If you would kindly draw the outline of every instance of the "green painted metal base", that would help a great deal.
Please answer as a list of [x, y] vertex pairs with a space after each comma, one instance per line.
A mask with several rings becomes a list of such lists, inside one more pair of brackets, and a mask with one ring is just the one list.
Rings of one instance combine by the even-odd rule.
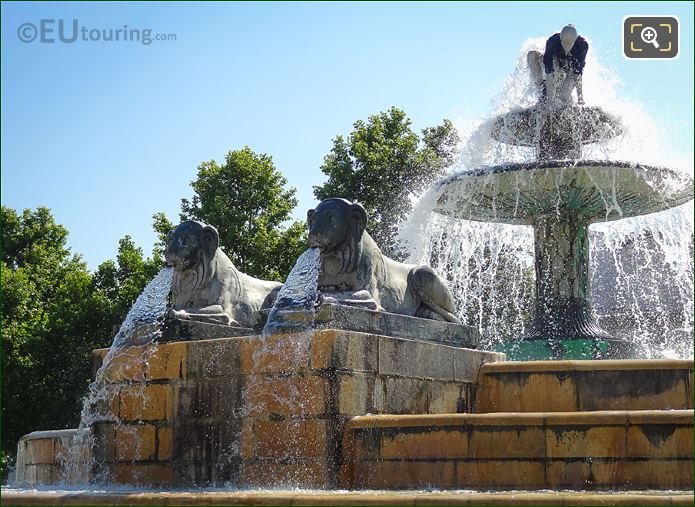
[[494, 351], [507, 353], [508, 360], [517, 361], [542, 360], [581, 360], [604, 359], [627, 359], [636, 357], [634, 345], [629, 342], [612, 339], [578, 339], [574, 340], [517, 340], [499, 344], [493, 347]]

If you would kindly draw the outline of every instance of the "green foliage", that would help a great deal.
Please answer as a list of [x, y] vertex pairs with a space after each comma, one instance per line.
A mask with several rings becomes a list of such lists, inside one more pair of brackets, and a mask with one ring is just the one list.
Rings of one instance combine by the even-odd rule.
[[86, 387], [91, 367], [91, 349], [105, 345], [106, 328], [102, 316], [107, 301], [93, 286], [84, 262], [66, 247], [67, 229], [55, 223], [49, 209], [26, 210], [21, 214], [2, 206], [2, 230], [3, 250], [0, 265], [2, 284], [2, 450], [8, 455], [14, 455], [18, 438], [29, 431], [74, 425], [80, 409], [80, 401]]
[[359, 202], [365, 207], [369, 217], [368, 230], [384, 253], [395, 258], [402, 256], [395, 237], [401, 221], [412, 211], [411, 197], [423, 191], [434, 181], [443, 175], [446, 169], [453, 161], [459, 138], [450, 120], [444, 120], [441, 125], [423, 130], [420, 136], [411, 129], [411, 121], [401, 109], [392, 108], [387, 111], [369, 117], [366, 122], [358, 120], [347, 140], [340, 135], [335, 138], [330, 152], [324, 159], [321, 171], [329, 177], [323, 185], [314, 187], [314, 195], [321, 200], [332, 197], [340, 197]]
[[175, 229], [176, 225], [169, 220], [165, 213], [161, 212], [153, 214], [153, 228], [156, 233], [158, 238], [153, 248], [153, 255], [152, 257], [154, 261], [159, 263], [163, 266], [165, 262], [163, 256], [169, 240], [169, 235]]
[[197, 178], [191, 184], [194, 194], [191, 200], [182, 199], [181, 210], [181, 220], [199, 220], [217, 228], [220, 236], [220, 245], [238, 269], [250, 275], [267, 279], [283, 280], [288, 274], [297, 258], [306, 248], [304, 222], [295, 222], [286, 227], [297, 202], [294, 188], [286, 188], [287, 181], [276, 168], [270, 156], [256, 153], [246, 147], [227, 154], [223, 166], [214, 161], [204, 162], [198, 168]]
[[103, 262], [92, 276], [79, 256], [72, 255], [66, 245], [68, 231], [55, 222], [49, 209], [40, 207], [34, 211], [26, 210], [20, 215], [14, 210], [2, 206], [2, 232], [3, 248], [0, 272], [2, 284], [2, 451], [5, 458], [15, 456], [17, 441], [21, 435], [35, 430], [74, 427], [78, 422], [82, 399], [86, 391], [91, 373], [92, 349], [108, 346], [131, 305], [160, 267], [161, 261], [146, 258], [127, 236], [120, 240], [116, 261]]

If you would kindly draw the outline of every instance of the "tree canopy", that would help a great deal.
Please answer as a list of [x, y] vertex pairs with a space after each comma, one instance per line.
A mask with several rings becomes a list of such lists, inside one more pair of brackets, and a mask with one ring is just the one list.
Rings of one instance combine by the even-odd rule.
[[292, 268], [297, 258], [307, 247], [304, 222], [291, 221], [292, 212], [297, 205], [296, 188], [287, 188], [287, 180], [276, 168], [270, 155], [256, 154], [249, 147], [228, 152], [222, 165], [212, 160], [199, 165], [196, 179], [191, 183], [194, 193], [192, 199], [181, 199], [181, 220], [199, 220], [217, 228], [220, 236], [220, 245], [238, 269], [250, 275], [266, 279], [283, 280]]
[[356, 121], [347, 139], [339, 135], [334, 139], [331, 151], [325, 157], [320, 170], [329, 178], [324, 184], [314, 187], [314, 195], [320, 200], [332, 197], [340, 197], [359, 202], [363, 205], [369, 216], [368, 230], [384, 253], [395, 258], [402, 257], [396, 238], [398, 227], [412, 210], [412, 197], [422, 192], [434, 181], [444, 174], [447, 166], [453, 163], [459, 138], [453, 124], [448, 120], [443, 120], [441, 125], [423, 129], [419, 136], [411, 127], [412, 122], [402, 110], [394, 107], [385, 112], [369, 116], [366, 122], [362, 120]]
[[79, 421], [82, 400], [90, 379], [93, 348], [108, 347], [118, 327], [136, 298], [161, 266], [161, 260], [154, 258], [146, 259], [128, 235], [120, 240], [116, 260], [103, 262], [94, 273], [90, 274], [85, 263], [67, 247], [68, 231], [56, 222], [48, 208], [26, 209], [21, 214], [3, 205], [1, 218], [3, 251], [0, 266], [2, 290], [2, 452], [0, 463], [15, 454], [17, 441], [21, 435], [36, 430], [75, 427]]

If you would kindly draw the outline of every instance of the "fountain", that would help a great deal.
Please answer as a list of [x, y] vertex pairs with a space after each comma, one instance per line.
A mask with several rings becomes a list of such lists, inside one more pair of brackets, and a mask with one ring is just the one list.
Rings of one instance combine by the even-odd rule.
[[539, 106], [510, 112], [495, 119], [491, 133], [495, 140], [508, 144], [533, 147], [538, 155], [537, 161], [495, 166], [456, 174], [439, 183], [439, 196], [434, 210], [439, 213], [469, 220], [532, 226], [534, 231], [536, 287], [535, 315], [531, 326], [519, 340], [505, 349], [515, 359], [550, 358], [633, 358], [631, 343], [613, 337], [596, 324], [589, 295], [589, 256], [588, 227], [591, 223], [615, 220], [666, 210], [692, 199], [693, 187], [690, 178], [671, 169], [630, 162], [581, 159], [582, 145], [604, 141], [621, 134], [623, 130], [618, 119], [596, 107], [562, 105], [554, 107]]
[[[142, 294], [110, 349], [94, 350], [94, 378], [79, 429], [29, 433], [19, 440], [16, 487], [2, 489], [6, 505], [93, 504], [297, 504], [626, 505], [691, 505], [693, 466], [693, 360], [506, 361], [506, 353], [480, 349], [479, 329], [459, 322], [453, 288], [429, 266], [401, 264], [384, 256], [366, 231], [367, 216], [360, 204], [329, 198], [308, 212], [310, 248], [300, 256], [283, 287], [238, 272], [219, 248], [215, 227], [195, 222], [181, 224], [166, 250], [170, 263]], [[589, 292], [588, 224], [663, 210], [691, 199], [692, 181], [669, 169], [644, 164], [580, 159], [583, 145], [619, 136], [623, 129], [618, 119], [597, 107], [572, 107], [519, 109], [494, 119], [490, 135], [499, 142], [535, 148], [539, 160], [491, 167], [454, 175], [439, 183], [429, 195], [437, 214], [469, 220], [534, 226], [537, 297], [533, 325], [507, 352], [512, 357], [610, 358], [631, 356], [630, 342], [612, 337], [595, 322]], [[173, 277], [173, 292], [165, 313], [165, 301]], [[137, 316], [143, 311], [151, 317], [144, 325]]]

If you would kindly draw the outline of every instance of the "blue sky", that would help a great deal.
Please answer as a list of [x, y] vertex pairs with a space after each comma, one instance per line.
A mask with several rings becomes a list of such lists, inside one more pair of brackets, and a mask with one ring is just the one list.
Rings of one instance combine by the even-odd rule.
[[[255, 151], [270, 154], [291, 185], [298, 187], [298, 219], [315, 203], [311, 187], [324, 181], [319, 167], [335, 135], [348, 133], [354, 121], [393, 106], [404, 108], [418, 130], [454, 116], [481, 117], [491, 112], [491, 97], [500, 91], [524, 39], [549, 35], [571, 21], [590, 38], [602, 64], [615, 71], [622, 81], [621, 94], [640, 103], [658, 125], [670, 125], [673, 146], [691, 155], [693, 139], [693, 2], [340, 3], [57, 3], [2, 3], [2, 204], [18, 209], [47, 205], [70, 232], [69, 245], [83, 255], [91, 268], [115, 256], [118, 239], [128, 233], [148, 254], [152, 246], [151, 215], [161, 210], [177, 221], [180, 199], [191, 195], [189, 184], [201, 160], [221, 160], [227, 151], [248, 145]], [[681, 57], [673, 61], [626, 61], [621, 54], [621, 23], [627, 14], [678, 15], [681, 29]], [[23, 43], [18, 37], [19, 25], [61, 18], [88, 28], [151, 28], [154, 33], [176, 34], [176, 41], [158, 41], [148, 45], [132, 42]]]

